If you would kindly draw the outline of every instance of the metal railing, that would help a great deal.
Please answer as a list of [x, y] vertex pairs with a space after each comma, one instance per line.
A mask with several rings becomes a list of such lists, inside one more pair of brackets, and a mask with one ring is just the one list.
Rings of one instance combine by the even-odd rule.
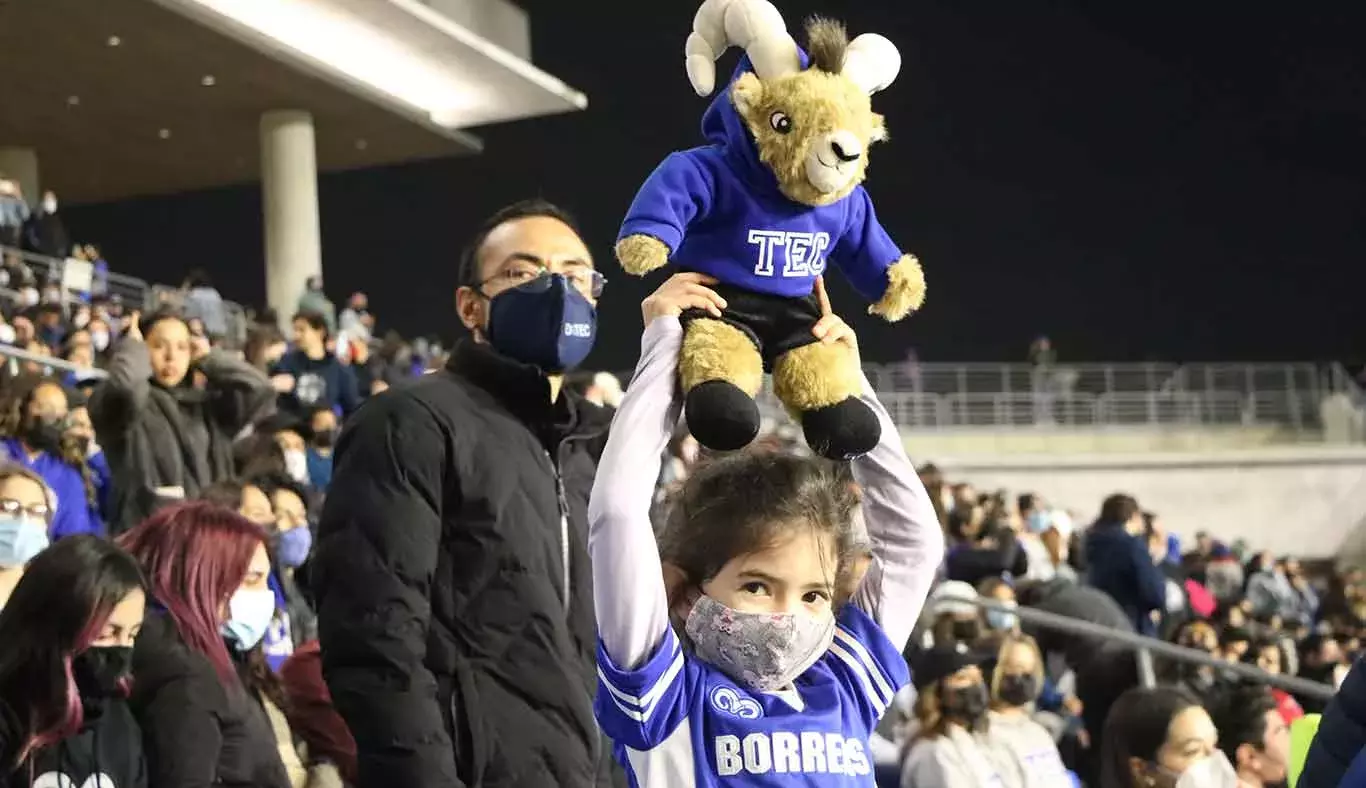
[[[116, 295], [129, 307], [146, 308], [151, 292], [151, 286], [144, 280], [110, 271], [104, 274], [96, 274], [95, 294], [99, 294]], [[12, 247], [0, 246], [0, 262], [4, 262], [8, 268], [13, 261], [19, 261], [35, 275], [35, 286], [40, 287], [46, 281], [60, 282], [66, 260], [46, 256]], [[18, 284], [11, 281], [11, 286]]]
[[[1164, 427], [1173, 428], [1269, 426], [1301, 435], [1316, 435], [1321, 428], [1320, 399], [1312, 399], [1295, 392], [1116, 392], [1101, 394], [1082, 393], [1038, 395], [1023, 393], [968, 394], [940, 394], [879, 389], [877, 395], [898, 427], [908, 429], [992, 428], [996, 429], [1130, 427]], [[768, 385], [758, 398], [764, 416], [784, 422], [787, 416]]]
[[[165, 285], [152, 285], [141, 279], [109, 271], [105, 274], [96, 274], [98, 282], [92, 283], [94, 294], [118, 295], [126, 307], [150, 311], [164, 305], [183, 306], [183, 290]], [[66, 261], [7, 246], [0, 246], [0, 262], [11, 268], [16, 261], [28, 268], [35, 278], [35, 287], [49, 281], [60, 282]], [[245, 341], [250, 321], [244, 307], [225, 298], [222, 302], [227, 324], [227, 341], [229, 345], [240, 348]], [[70, 297], [68, 302], [75, 303], [81, 299]], [[10, 290], [19, 283], [11, 281]]]
[[1024, 606], [1013, 607], [991, 598], [978, 597], [970, 602], [980, 608], [1012, 614], [1037, 627], [1118, 646], [1133, 653], [1137, 662], [1140, 685], [1144, 687], [1156, 687], [1157, 681], [1153, 663], [1154, 655], [1165, 659], [1208, 667], [1251, 681], [1276, 687], [1301, 696], [1324, 700], [1331, 699], [1337, 692], [1329, 685], [1296, 677], [1272, 674], [1253, 666], [1225, 661], [1204, 652], [1129, 632]]
[[106, 379], [108, 375], [107, 371], [97, 368], [81, 366], [59, 358], [37, 353], [12, 345], [0, 343], [0, 357], [11, 375], [16, 375], [21, 371], [17, 368], [21, 362], [31, 362], [43, 366], [43, 374], [51, 374], [56, 371], [74, 373], [86, 379]]
[[1338, 391], [1346, 382], [1333, 370], [1335, 365], [1300, 362], [1280, 363], [1196, 363], [1180, 364], [1158, 363], [1075, 364], [1048, 365], [977, 363], [962, 364], [936, 363], [865, 364], [865, 373], [876, 390], [947, 395], [1005, 394], [1087, 394], [1136, 393], [1293, 392], [1315, 400], [1328, 391]]
[[[905, 365], [865, 365], [865, 373], [896, 425], [907, 430], [981, 428], [1004, 429], [1147, 427], [1173, 428], [1270, 427], [1282, 435], [1306, 439], [1322, 438], [1322, 406], [1329, 396], [1344, 395], [1357, 407], [1366, 410], [1366, 394], [1339, 364], [1288, 363], [1284, 364], [1201, 364], [1180, 366], [1155, 364], [1077, 365], [1074, 386], [1030, 388], [1030, 365], [990, 364], [921, 364], [925, 376], [917, 381]], [[763, 416], [771, 422], [787, 423], [788, 417], [767, 379], [758, 399]], [[630, 381], [630, 371], [618, 375], [622, 381]]]

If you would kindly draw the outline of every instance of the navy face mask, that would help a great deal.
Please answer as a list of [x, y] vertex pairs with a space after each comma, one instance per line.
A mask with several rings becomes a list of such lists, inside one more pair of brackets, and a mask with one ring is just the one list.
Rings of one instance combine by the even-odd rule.
[[499, 293], [490, 300], [487, 339], [496, 351], [516, 361], [535, 366], [545, 373], [554, 374], [573, 369], [585, 359], [593, 347], [596, 334], [596, 308], [560, 274], [548, 274]]

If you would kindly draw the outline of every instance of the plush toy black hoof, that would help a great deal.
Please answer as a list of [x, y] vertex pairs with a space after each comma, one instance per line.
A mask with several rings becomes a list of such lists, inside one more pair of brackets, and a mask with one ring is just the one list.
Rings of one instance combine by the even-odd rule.
[[734, 451], [749, 445], [757, 436], [761, 425], [759, 409], [753, 398], [732, 383], [720, 379], [699, 384], [688, 392], [685, 399], [685, 417], [689, 431], [700, 445], [715, 451]]
[[850, 460], [869, 452], [877, 445], [881, 436], [881, 426], [871, 408], [859, 399], [852, 397], [834, 405], [802, 413], [801, 421], [806, 441], [813, 451], [826, 458], [839, 461]]

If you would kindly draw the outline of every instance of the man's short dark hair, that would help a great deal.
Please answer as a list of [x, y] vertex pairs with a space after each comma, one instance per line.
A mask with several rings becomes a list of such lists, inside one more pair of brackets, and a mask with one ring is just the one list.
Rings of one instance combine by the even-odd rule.
[[1278, 709], [1276, 701], [1269, 688], [1260, 684], [1241, 683], [1231, 685], [1211, 699], [1208, 709], [1219, 733], [1219, 747], [1235, 767], [1238, 761], [1237, 751], [1242, 744], [1249, 744], [1259, 751], [1264, 749], [1266, 733], [1266, 713]]
[[1017, 509], [1022, 514], [1032, 512], [1036, 507], [1036, 502], [1037, 496], [1033, 493], [1023, 493], [1018, 496], [1017, 501]]
[[463, 250], [458, 265], [457, 286], [476, 288], [480, 283], [479, 253], [494, 229], [507, 222], [525, 218], [540, 217], [552, 218], [560, 221], [572, 229], [575, 233], [579, 233], [578, 225], [570, 213], [564, 209], [540, 197], [516, 202], [500, 209], [484, 221], [475, 235]]
[[1108, 497], [1103, 501], [1099, 518], [1102, 523], [1113, 523], [1124, 524], [1129, 522], [1135, 515], [1141, 511], [1138, 502], [1130, 495], [1117, 493]]

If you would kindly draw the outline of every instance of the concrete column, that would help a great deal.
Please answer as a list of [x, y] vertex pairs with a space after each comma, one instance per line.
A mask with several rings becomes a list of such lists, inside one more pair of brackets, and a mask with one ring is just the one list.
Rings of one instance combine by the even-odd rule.
[[312, 119], [308, 112], [280, 110], [263, 113], [260, 123], [267, 301], [285, 324], [291, 319], [308, 278], [322, 273], [315, 140]]
[[41, 196], [37, 153], [32, 148], [13, 147], [0, 147], [0, 174], [18, 183], [27, 202], [35, 209], [40, 203]]

